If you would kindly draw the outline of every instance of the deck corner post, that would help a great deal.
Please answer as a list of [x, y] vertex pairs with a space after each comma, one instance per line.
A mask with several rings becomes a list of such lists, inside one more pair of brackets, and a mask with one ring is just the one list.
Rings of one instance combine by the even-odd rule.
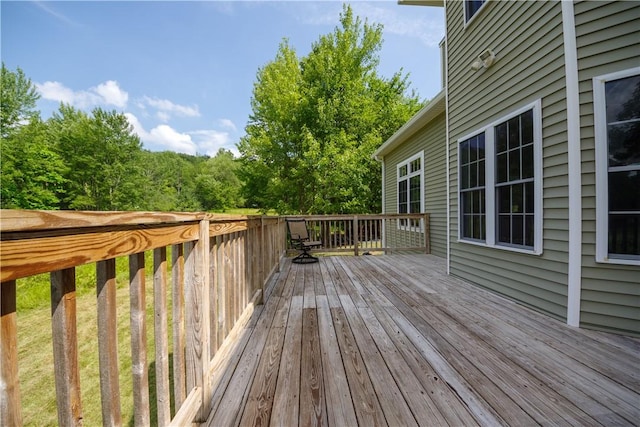
[[0, 383], [3, 385], [0, 388], [0, 425], [22, 425], [18, 369], [17, 346], [16, 290], [16, 280], [11, 280], [6, 282], [0, 283], [0, 329], [1, 333], [0, 338]]

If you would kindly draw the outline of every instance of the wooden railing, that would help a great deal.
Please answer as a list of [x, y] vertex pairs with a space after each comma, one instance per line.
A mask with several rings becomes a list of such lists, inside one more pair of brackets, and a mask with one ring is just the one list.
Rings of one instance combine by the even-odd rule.
[[324, 215], [290, 216], [286, 218], [306, 218], [311, 240], [322, 242], [322, 246], [315, 250], [315, 252], [331, 253], [351, 253], [358, 255], [365, 253], [390, 253], [396, 251], [418, 250], [423, 252], [430, 253], [430, 232], [429, 214], [391, 214], [369, 215]]
[[[116, 295], [116, 258], [128, 258], [129, 275], [130, 325], [134, 412], [134, 425], [149, 425], [151, 420], [147, 354], [146, 279], [145, 251], [153, 251], [153, 332], [155, 367], [155, 392], [157, 412], [154, 417], [159, 425], [183, 425], [207, 420], [211, 398], [211, 379], [217, 362], [216, 355], [226, 343], [225, 338], [249, 318], [254, 305], [261, 301], [263, 287], [278, 268], [285, 249], [286, 233], [283, 219], [276, 217], [225, 217], [206, 214], [98, 212], [0, 211], [1, 224], [0, 271], [1, 286], [0, 389], [0, 426], [22, 425], [21, 398], [18, 370], [16, 303], [17, 293], [16, 280], [42, 273], [50, 273], [51, 297], [51, 319], [56, 400], [59, 425], [81, 425], [83, 420], [82, 397], [79, 378], [75, 267], [90, 263], [96, 266], [97, 347], [99, 356], [100, 388], [103, 425], [123, 425], [120, 400]], [[171, 395], [175, 402], [174, 414], [170, 408]], [[172, 372], [168, 371], [172, 355]]]

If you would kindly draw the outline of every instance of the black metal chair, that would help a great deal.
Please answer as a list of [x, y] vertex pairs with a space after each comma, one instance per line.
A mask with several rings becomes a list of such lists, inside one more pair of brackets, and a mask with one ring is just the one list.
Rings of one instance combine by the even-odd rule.
[[292, 246], [302, 252], [291, 261], [291, 262], [302, 264], [318, 262], [318, 258], [311, 255], [310, 250], [316, 247], [322, 246], [322, 241], [311, 241], [310, 236], [305, 219], [286, 219], [288, 236]]

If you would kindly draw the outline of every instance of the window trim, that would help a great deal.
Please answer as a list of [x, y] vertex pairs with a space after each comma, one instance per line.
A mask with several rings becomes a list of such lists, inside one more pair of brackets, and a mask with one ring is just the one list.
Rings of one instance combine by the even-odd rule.
[[487, 4], [491, 2], [489, 0], [485, 0], [483, 4], [480, 7], [471, 17], [467, 17], [467, 0], [463, 0], [465, 1], [462, 1], [463, 12], [464, 26], [465, 29], [469, 26], [474, 22], [476, 21], [476, 17], [480, 15], [486, 8]]
[[[461, 191], [460, 172], [460, 158], [458, 153], [457, 203], [458, 209], [458, 242], [462, 243], [527, 254], [541, 255], [543, 251], [543, 187], [542, 146], [542, 115], [541, 100], [539, 99], [491, 122], [469, 134], [465, 135], [457, 140], [456, 151], [460, 143], [481, 133], [485, 132], [485, 165], [486, 241], [480, 241], [462, 237], [462, 228], [460, 212], [461, 207], [460, 198]], [[513, 246], [498, 242], [496, 237], [497, 229], [496, 225], [497, 219], [496, 178], [495, 139], [494, 127], [529, 110], [533, 110], [534, 169], [534, 244], [532, 249], [519, 246]]]
[[592, 80], [593, 90], [594, 126], [595, 158], [596, 192], [596, 262], [602, 263], [628, 265], [640, 265], [640, 259], [617, 257], [610, 257], [608, 251], [608, 217], [609, 213], [608, 206], [609, 199], [608, 188], [608, 150], [605, 83], [633, 76], [640, 75], [640, 66], [629, 69], [594, 77]]
[[[413, 176], [420, 176], [420, 213], [425, 213], [425, 198], [424, 175], [425, 166], [424, 161], [424, 151], [420, 151], [396, 165], [396, 212], [400, 214], [398, 207], [399, 207], [399, 196], [398, 185], [401, 180], [408, 180]], [[400, 177], [400, 171], [401, 167], [406, 166], [409, 168], [409, 164], [419, 158], [421, 166], [419, 173], [414, 173], [408, 172], [406, 176]], [[423, 220], [420, 220], [420, 228], [410, 225], [402, 225], [400, 219], [397, 222], [397, 228], [404, 231], [423, 232], [424, 230], [424, 225]], [[408, 211], [410, 206], [411, 201], [408, 199]], [[408, 190], [408, 198], [410, 197], [409, 187]]]

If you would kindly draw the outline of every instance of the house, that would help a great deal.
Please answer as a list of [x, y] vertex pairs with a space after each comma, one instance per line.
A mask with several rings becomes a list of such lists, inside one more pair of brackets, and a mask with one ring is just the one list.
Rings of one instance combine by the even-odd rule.
[[430, 212], [432, 252], [447, 259], [448, 272], [573, 325], [640, 336], [640, 3], [627, 1], [444, 1], [400, 0], [400, 4], [445, 7], [446, 35], [443, 41], [443, 90], [374, 153], [383, 168], [383, 213]]

